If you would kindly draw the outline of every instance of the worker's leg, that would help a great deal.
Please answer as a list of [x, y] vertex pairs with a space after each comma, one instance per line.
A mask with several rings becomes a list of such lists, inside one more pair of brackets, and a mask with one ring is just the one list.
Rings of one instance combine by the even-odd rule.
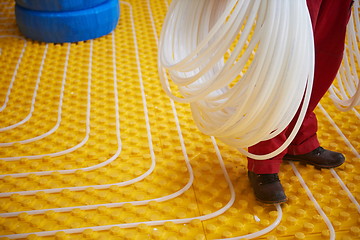
[[[248, 162], [249, 178], [257, 199], [265, 203], [273, 203], [286, 201], [286, 197], [277, 175], [279, 171], [281, 161], [287, 152], [294, 155], [288, 155], [291, 157], [302, 156], [306, 153], [307, 160], [320, 162], [327, 158], [333, 158], [325, 164], [334, 166], [334, 162], [343, 163], [343, 155], [319, 148], [319, 143], [316, 135], [317, 129], [317, 120], [313, 111], [318, 103], [330, 86], [336, 74], [341, 63], [344, 46], [344, 42], [347, 22], [350, 15], [350, 0], [308, 0], [308, 6], [313, 25], [315, 45], [315, 64], [314, 85], [310, 102], [307, 114], [297, 135], [288, 149], [272, 159], [266, 160], [255, 160], [248, 157]], [[274, 138], [266, 141], [261, 142], [249, 148], [249, 152], [257, 154], [266, 154], [275, 150], [285, 141], [293, 127], [296, 117], [286, 130]]]
[[[351, 0], [308, 0], [308, 6], [313, 25], [315, 45], [315, 65], [314, 84], [311, 98], [307, 114], [297, 135], [288, 149], [287, 152], [292, 155], [306, 154], [319, 147], [319, 142], [316, 135], [317, 129], [317, 120], [313, 111], [332, 83], [335, 77], [342, 60], [346, 27], [351, 11]], [[282, 158], [286, 152], [286, 151], [269, 160], [260, 160], [248, 159], [248, 169], [258, 174], [278, 173]], [[256, 154], [266, 154], [278, 148], [285, 140], [291, 131], [294, 125], [295, 120], [289, 125], [288, 129], [273, 139], [261, 142], [249, 148], [250, 152]]]
[[[293, 155], [306, 154], [320, 146], [316, 136], [317, 126], [317, 120], [313, 111], [332, 83], [336, 75], [342, 60], [343, 56], [346, 28], [351, 10], [351, 0], [323, 0], [319, 10], [313, 10], [309, 5], [309, 12], [313, 11], [317, 12], [316, 22], [314, 26], [315, 54], [315, 69], [313, 89], [307, 115], [299, 132], [288, 149], [288, 153]], [[288, 136], [294, 124], [293, 122], [288, 129], [287, 135]], [[313, 4], [314, 0], [308, 0], [308, 5]]]

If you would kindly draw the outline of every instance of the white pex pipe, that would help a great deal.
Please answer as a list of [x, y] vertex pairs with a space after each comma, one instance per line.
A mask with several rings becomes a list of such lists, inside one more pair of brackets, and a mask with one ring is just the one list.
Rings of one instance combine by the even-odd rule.
[[[33, 96], [31, 102], [31, 106], [29, 114], [23, 119], [15, 124], [5, 127], [0, 128], [0, 132], [3, 132], [8, 130], [13, 129], [27, 122], [31, 118], [34, 111], [34, 107], [36, 99], [39, 86], [43, 69], [44, 64], [47, 54], [48, 48], [48, 44], [46, 44], [45, 47], [41, 62], [34, 89]], [[5, 102], [6, 104], [8, 101], [8, 95], [6, 97], [7, 97]], [[4, 103], [3, 107], [7, 107], [6, 106]], [[13, 79], [11, 83], [12, 85], [13, 83]], [[11, 88], [8, 88], [11, 90], [12, 86], [11, 84]], [[8, 93], [9, 95], [10, 91], [8, 91]]]
[[347, 28], [346, 44], [345, 46], [343, 63], [342, 64], [337, 75], [335, 83], [329, 88], [330, 95], [335, 105], [339, 110], [343, 111], [347, 111], [351, 110], [355, 106], [360, 106], [360, 87], [359, 76], [357, 70], [359, 68], [360, 56], [359, 44], [360, 38], [360, 18], [359, 13], [360, 5], [359, 1], [354, 1], [353, 12], [348, 23]]
[[[164, 220], [160, 221], [142, 222], [149, 225], [161, 225], [167, 222], [182, 223], [186, 223], [194, 219], [205, 220], [219, 215], [228, 209], [233, 203], [235, 199], [235, 193], [230, 179], [228, 175], [224, 164], [219, 150], [217, 146], [214, 138], [211, 139], [213, 143], [222, 169], [225, 177], [229, 185], [231, 193], [231, 197], [230, 201], [226, 205], [226, 206], [213, 213], [206, 215], [198, 217], [183, 219]], [[142, 223], [131, 223], [127, 224], [121, 224], [105, 226], [91, 227], [79, 229], [66, 229], [62, 230], [32, 233], [19, 234], [7, 235], [10, 239], [16, 239], [26, 237], [32, 234], [36, 234], [40, 236], [50, 236], [55, 234], [60, 231], [68, 233], [82, 232], [86, 229], [91, 229], [97, 231], [109, 229], [114, 226], [117, 226], [125, 228], [135, 227]], [[282, 217], [282, 213], [280, 205], [277, 204], [276, 207], [278, 211], [278, 215], [276, 219], [272, 224], [265, 228], [257, 232], [249, 234], [244, 236], [237, 237], [233, 239], [253, 238], [264, 234], [270, 231], [278, 225]], [[179, 134], [184, 155], [186, 157], [186, 152], [184, 143], [181, 134], [180, 126], [177, 117], [176, 111], [173, 102], [171, 102], [177, 127]], [[147, 201], [139, 201], [132, 204], [139, 205], [146, 204]], [[53, 210], [61, 212], [64, 211], [69, 211], [70, 209], [63, 208], [61, 209], [55, 209]], [[30, 211], [29, 214], [40, 214], [44, 212]], [[15, 216], [19, 214], [13, 213], [9, 215], [1, 215], [5, 217]], [[158, 199], [153, 199], [153, 201], [164, 201], [166, 198], [160, 198]], [[90, 207], [92, 210], [94, 206], [83, 206], [86, 207]], [[110, 208], [110, 205], [105, 204]], [[132, 5], [126, 4], [130, 7]], [[118, 204], [124, 204], [123, 202]], [[189, 173], [192, 175], [192, 172]]]
[[[163, 26], [159, 44], [158, 61], [160, 81], [165, 92], [174, 100], [184, 103], [190, 103], [194, 120], [199, 130], [205, 134], [216, 137], [229, 145], [237, 148], [247, 156], [261, 160], [267, 159], [277, 155], [289, 145], [300, 127], [306, 112], [311, 93], [314, 67], [314, 48], [311, 21], [305, 0], [284, 1], [238, 0], [229, 1], [207, 0], [192, 1], [188, 0], [174, 0], [171, 4]], [[277, 151], [264, 155], [253, 155], [243, 149], [264, 140], [272, 138], [284, 130], [295, 115], [303, 100], [301, 112], [293, 131], [287, 141]], [[168, 74], [171, 78], [172, 85], [165, 79]]]
[[295, 174], [298, 178], [300, 183], [305, 190], [309, 198], [313, 203], [315, 207], [318, 212], [322, 217], [328, 228], [330, 233], [330, 240], [335, 240], [336, 235], [335, 230], [330, 220], [322, 209], [306, 184], [300, 173], [293, 162], [289, 162]]
[[[0, 108], [0, 112], [1, 112], [6, 108], [12, 88], [14, 84], [19, 67], [23, 57], [27, 44], [26, 40], [24, 38], [14, 35], [2, 35], [4, 36], [0, 36], [0, 38], [16, 38], [20, 39], [24, 41], [24, 44], [19, 57], [13, 74], [11, 80], [6, 94], [4, 103], [2, 104]], [[1, 17], [0, 19], [1, 21]]]
[[[45, 133], [35, 137], [18, 141], [8, 142], [4, 142], [0, 143], [0, 147], [12, 146], [13, 145], [17, 143], [20, 144], [24, 144], [37, 141], [43, 139], [48, 136], [49, 136], [55, 132], [59, 127], [61, 123], [62, 109], [64, 94], [66, 81], [67, 71], [68, 62], [69, 58], [70, 48], [70, 43], [68, 49], [66, 56], [63, 77], [62, 76], [62, 81], [60, 93], [59, 104], [58, 108], [57, 121], [55, 125], [52, 129]], [[6, 97], [8, 102], [8, 100], [10, 92], [9, 91]], [[20, 64], [22, 56], [20, 56], [18, 61]], [[17, 71], [16, 69], [13, 79], [14, 78], [15, 79]], [[31, 104], [35, 104], [34, 100]], [[31, 109], [35, 108], [31, 105]], [[31, 116], [32, 118], [32, 114], [30, 112]], [[25, 43], [27, 42], [24, 39]]]

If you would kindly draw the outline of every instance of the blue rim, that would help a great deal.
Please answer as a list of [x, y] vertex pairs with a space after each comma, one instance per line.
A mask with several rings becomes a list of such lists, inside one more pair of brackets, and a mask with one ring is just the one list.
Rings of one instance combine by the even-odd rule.
[[40, 11], [52, 11], [61, 12], [82, 10], [85, 9], [92, 8], [104, 3], [107, 0], [15, 0], [18, 5], [31, 10]]
[[17, 24], [21, 33], [25, 36], [31, 39], [44, 42], [59, 43], [83, 41], [100, 37], [109, 33], [114, 30], [118, 22], [120, 15], [120, 8], [118, 0], [107, 0], [106, 2], [93, 8], [83, 10], [66, 12], [45, 12], [29, 10], [18, 5], [15, 6], [15, 11]]

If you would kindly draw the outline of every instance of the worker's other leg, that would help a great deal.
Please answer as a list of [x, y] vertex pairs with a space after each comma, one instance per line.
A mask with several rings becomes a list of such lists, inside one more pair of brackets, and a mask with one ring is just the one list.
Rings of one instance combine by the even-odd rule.
[[[310, 102], [307, 115], [299, 132], [288, 149], [288, 153], [283, 159], [290, 160], [300, 161], [323, 168], [330, 168], [339, 166], [346, 160], [342, 154], [334, 152], [321, 148], [316, 135], [317, 129], [317, 120], [313, 111], [332, 83], [340, 66], [343, 56], [346, 28], [351, 12], [352, 0], [323, 0], [319, 10], [317, 11], [318, 15], [314, 24], [315, 56], [315, 65], [314, 84]], [[293, 121], [290, 125], [286, 134], [288, 136], [295, 123]], [[313, 0], [308, 0], [308, 4], [312, 4]]]

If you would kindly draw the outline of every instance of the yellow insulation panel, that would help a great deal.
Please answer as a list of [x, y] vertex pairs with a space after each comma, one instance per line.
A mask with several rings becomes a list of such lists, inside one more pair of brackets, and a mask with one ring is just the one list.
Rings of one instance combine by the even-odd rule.
[[[115, 31], [99, 39], [73, 44], [45, 44], [24, 39], [17, 30], [14, 14], [14, 1], [4, 0], [0, 6], [0, 199], [0, 239], [97, 239], [101, 240], [122, 239], [196, 240], [234, 238], [261, 231], [272, 225], [280, 214], [274, 206], [256, 203], [246, 175], [246, 158], [233, 149], [199, 132], [192, 121], [189, 105], [172, 102], [161, 89], [157, 69], [157, 42], [168, 5], [167, 0], [130, 0], [121, 2], [121, 19]], [[360, 239], [360, 210], [358, 202], [360, 198], [360, 129], [359, 108], [345, 113], [339, 112], [327, 95], [316, 110], [319, 121], [319, 137], [323, 146], [346, 154], [346, 164], [334, 170], [319, 170], [307, 165], [283, 163], [280, 178], [290, 200], [281, 206], [282, 214], [280, 224], [258, 239], [329, 239], [334, 235], [341, 240]], [[301, 182], [302, 178], [316, 201], [311, 201]], [[302, 177], [295, 176], [294, 169], [298, 170]], [[316, 208], [317, 203], [323, 213], [323, 217]]]

